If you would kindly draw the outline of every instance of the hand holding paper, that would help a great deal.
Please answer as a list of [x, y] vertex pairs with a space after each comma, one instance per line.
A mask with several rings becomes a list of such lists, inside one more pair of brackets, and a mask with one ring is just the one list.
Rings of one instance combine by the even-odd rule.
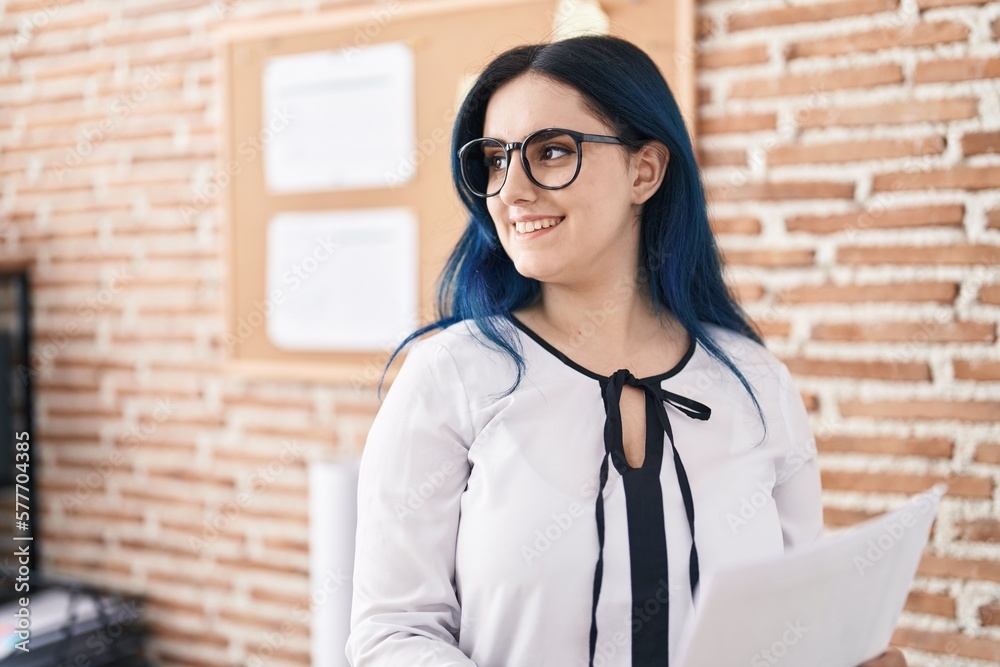
[[905, 664], [896, 650], [885, 650], [900, 615], [946, 486], [940, 483], [902, 507], [810, 545], [794, 549], [776, 559], [754, 560], [706, 573], [696, 595], [694, 611], [687, 621], [678, 652], [678, 665], [689, 667], [747, 664], [756, 667], [807, 665], [814, 667], [897, 667]]

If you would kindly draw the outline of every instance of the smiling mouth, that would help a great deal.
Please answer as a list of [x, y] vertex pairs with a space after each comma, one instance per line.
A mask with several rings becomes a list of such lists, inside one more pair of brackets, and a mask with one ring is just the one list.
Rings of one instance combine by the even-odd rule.
[[531, 233], [542, 229], [546, 229], [558, 225], [564, 219], [561, 217], [553, 217], [524, 222], [517, 222], [513, 224], [518, 233]]

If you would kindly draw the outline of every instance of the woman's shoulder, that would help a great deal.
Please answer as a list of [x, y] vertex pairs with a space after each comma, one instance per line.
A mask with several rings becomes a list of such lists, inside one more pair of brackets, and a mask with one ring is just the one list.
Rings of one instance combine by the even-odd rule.
[[707, 333], [737, 367], [748, 377], [782, 377], [788, 375], [788, 369], [784, 362], [773, 352], [761, 343], [741, 333], [714, 323], [701, 322]]
[[[475, 369], [492, 368], [501, 362], [497, 351], [484, 345], [485, 335], [472, 318], [458, 321], [435, 331], [421, 338], [414, 344], [429, 349], [435, 349], [442, 354], [447, 354], [463, 372], [469, 372]], [[497, 326], [503, 326], [501, 322]]]

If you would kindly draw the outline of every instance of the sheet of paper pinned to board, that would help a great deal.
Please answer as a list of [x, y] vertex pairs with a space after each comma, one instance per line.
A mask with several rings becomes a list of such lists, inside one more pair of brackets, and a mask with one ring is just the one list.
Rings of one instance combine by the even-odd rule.
[[334, 351], [368, 351], [392, 348], [418, 325], [418, 275], [417, 216], [408, 207], [308, 212], [285, 212], [275, 215], [268, 223], [266, 268], [267, 282], [266, 302], [262, 308], [267, 314], [266, 334], [276, 347], [294, 350]]
[[934, 519], [948, 486], [942, 483], [914, 497], [902, 507], [775, 558], [757, 559], [732, 565], [704, 574], [695, 597], [693, 613], [688, 617], [678, 647], [676, 665], [690, 667], [714, 665], [854, 667], [877, 656], [887, 648], [911, 586]]
[[[391, 42], [361, 47], [279, 56], [267, 60], [263, 70], [263, 116], [265, 185], [270, 192], [278, 194], [309, 191], [395, 187], [410, 180], [415, 170], [415, 126], [414, 60], [411, 48], [404, 42]], [[269, 118], [292, 118], [268, 136]]]

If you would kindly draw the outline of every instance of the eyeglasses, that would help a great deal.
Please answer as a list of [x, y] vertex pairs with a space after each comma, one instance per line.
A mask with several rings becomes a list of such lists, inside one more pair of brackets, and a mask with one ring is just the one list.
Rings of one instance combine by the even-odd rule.
[[555, 190], [566, 187], [574, 181], [580, 171], [582, 154], [581, 143], [588, 142], [615, 144], [624, 144], [618, 137], [583, 133], [560, 128], [545, 128], [533, 132], [521, 142], [513, 142], [506, 144], [495, 138], [485, 137], [469, 141], [457, 152], [464, 183], [472, 194], [479, 197], [490, 197], [499, 193], [506, 181], [511, 150], [519, 149], [522, 166], [530, 181], [542, 189]]

